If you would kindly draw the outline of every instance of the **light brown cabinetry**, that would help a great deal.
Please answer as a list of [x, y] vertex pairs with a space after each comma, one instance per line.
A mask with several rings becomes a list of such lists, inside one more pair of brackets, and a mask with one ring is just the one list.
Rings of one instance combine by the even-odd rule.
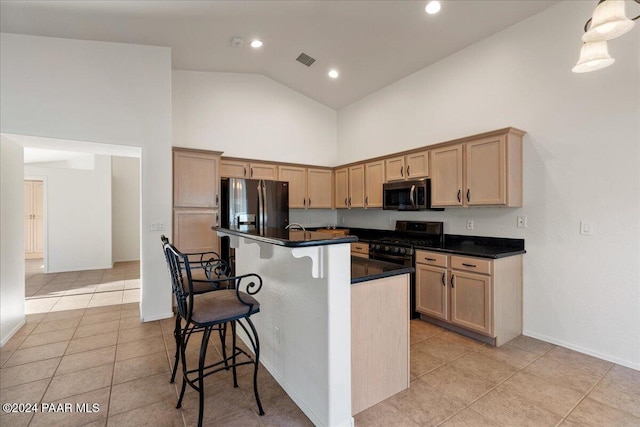
[[383, 185], [385, 178], [385, 165], [384, 161], [380, 160], [379, 161], [369, 162], [365, 164], [365, 197], [364, 204], [366, 208], [382, 207], [383, 203], [382, 197], [383, 195]]
[[277, 166], [278, 165], [258, 162], [251, 162], [222, 159], [221, 161], [220, 174], [221, 177], [258, 179], [277, 180], [278, 178]]
[[522, 206], [523, 195], [522, 184], [522, 137], [524, 132], [511, 128], [497, 133], [486, 135], [457, 144], [444, 146], [431, 150], [432, 186], [432, 206], [443, 207], [468, 206], [504, 206], [515, 207]]
[[360, 242], [352, 242], [351, 245], [351, 255], [363, 258], [369, 258], [369, 247], [368, 243]]
[[425, 320], [432, 320], [443, 326], [452, 325], [452, 329], [478, 338], [484, 336], [483, 340], [498, 346], [521, 334], [522, 330], [522, 256], [520, 255], [492, 260], [444, 254], [418, 250], [416, 254], [416, 310], [423, 315]]
[[333, 199], [332, 193], [333, 185], [333, 173], [331, 169], [308, 168], [285, 165], [279, 165], [278, 170], [279, 180], [289, 182], [289, 208], [331, 208]]
[[339, 169], [335, 171], [335, 208], [361, 208], [365, 206], [365, 164], [358, 164], [348, 167]]
[[24, 180], [24, 237], [25, 259], [43, 258], [44, 242], [44, 204], [43, 181], [35, 180]]
[[429, 176], [429, 152], [427, 150], [418, 152], [411, 153], [401, 156], [392, 157], [384, 160], [386, 169], [385, 179], [387, 182], [391, 181], [415, 179], [421, 178]]
[[219, 191], [219, 171], [220, 153], [208, 151], [179, 148], [173, 147], [173, 243], [181, 252], [193, 252], [212, 251], [219, 252], [219, 240], [215, 232], [211, 231], [212, 226], [218, 225], [220, 196]]
[[409, 382], [409, 275], [405, 274], [351, 285], [351, 382], [352, 416], [408, 388]]

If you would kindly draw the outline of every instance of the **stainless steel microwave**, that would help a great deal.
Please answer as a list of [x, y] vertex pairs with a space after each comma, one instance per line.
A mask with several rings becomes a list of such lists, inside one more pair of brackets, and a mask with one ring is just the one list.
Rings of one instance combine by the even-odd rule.
[[431, 208], [431, 182], [427, 177], [422, 179], [387, 183], [383, 184], [383, 210], [390, 210], [413, 211], [424, 210], [444, 210], [443, 208]]

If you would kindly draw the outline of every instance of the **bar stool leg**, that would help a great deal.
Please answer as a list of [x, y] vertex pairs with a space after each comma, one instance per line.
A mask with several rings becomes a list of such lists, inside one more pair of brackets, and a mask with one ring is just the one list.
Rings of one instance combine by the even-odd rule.
[[199, 405], [198, 427], [202, 427], [203, 416], [204, 406], [204, 371], [206, 355], [207, 348], [211, 332], [211, 327], [207, 327], [204, 329], [200, 351], [198, 371]]
[[180, 359], [180, 344], [181, 322], [180, 315], [176, 313], [176, 321], [174, 331], [174, 335], [176, 346], [176, 350], [174, 364], [170, 381], [170, 383], [174, 383]]
[[237, 338], [236, 331], [236, 321], [232, 321], [231, 323], [232, 333], [232, 367], [234, 387], [237, 388], [238, 386], [237, 380], [236, 361], [236, 357], [237, 353], [236, 348], [236, 336]]
[[185, 350], [186, 346], [185, 341], [185, 336], [189, 333], [187, 328], [185, 328], [185, 331], [181, 331], [179, 337], [179, 341], [180, 353], [182, 361], [183, 380], [182, 381], [181, 390], [177, 404], [176, 409], [181, 408], [181, 404], [183, 399], [186, 388], [187, 382], [187, 376], [186, 355]]
[[[264, 415], [264, 411], [259, 397], [257, 381], [257, 376], [259, 364], [259, 357], [260, 351], [259, 338], [256, 330], [252, 322], [249, 317], [245, 318], [248, 325], [250, 326], [254, 340], [251, 340], [255, 356], [254, 369], [253, 383], [255, 399], [258, 406], [260, 415]], [[247, 329], [243, 327], [246, 330]]]

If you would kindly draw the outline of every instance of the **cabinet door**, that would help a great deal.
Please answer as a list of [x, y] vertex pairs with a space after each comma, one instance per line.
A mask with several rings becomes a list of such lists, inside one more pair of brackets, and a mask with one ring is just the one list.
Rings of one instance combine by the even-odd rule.
[[203, 153], [176, 150], [174, 153], [174, 168], [173, 172], [174, 186], [174, 207], [193, 207], [214, 208], [218, 206], [219, 200], [219, 195], [218, 191], [219, 183], [218, 170], [220, 157]]
[[404, 160], [404, 156], [397, 157], [391, 158], [385, 160], [385, 182], [403, 180], [405, 179], [404, 166], [405, 168]]
[[277, 166], [272, 164], [252, 163], [249, 166], [249, 177], [253, 179], [278, 180]]
[[448, 281], [447, 269], [420, 264], [416, 264], [416, 273], [415, 277], [416, 285], [416, 311], [421, 313], [427, 315], [444, 320], [448, 320], [449, 306], [449, 290], [447, 285]]
[[348, 168], [343, 168], [335, 171], [335, 185], [334, 189], [335, 201], [335, 208], [348, 208], [349, 185], [348, 172]]
[[406, 158], [406, 175], [408, 179], [413, 179], [427, 177], [429, 176], [428, 162], [429, 156], [429, 151], [423, 151], [421, 152], [413, 153], [405, 156]]
[[332, 208], [333, 194], [332, 190], [333, 174], [331, 170], [327, 169], [315, 169], [309, 168], [307, 171], [307, 208]]
[[506, 205], [506, 140], [504, 135], [466, 143], [466, 164], [465, 168], [466, 178], [466, 190], [465, 197], [467, 205]]
[[456, 270], [452, 270], [450, 279], [451, 287], [451, 322], [460, 326], [486, 334], [491, 335], [493, 331], [492, 316], [492, 300], [491, 277], [477, 274], [462, 272]]
[[219, 217], [218, 212], [214, 210], [202, 210], [174, 209], [174, 224], [173, 237], [176, 248], [182, 252], [198, 252], [213, 251], [219, 253], [219, 239], [216, 232], [211, 229], [212, 226], [218, 225]]
[[248, 170], [249, 166], [246, 162], [242, 162], [226, 160], [220, 160], [220, 177], [239, 178], [244, 178], [248, 177]]
[[306, 195], [306, 189], [307, 185], [306, 178], [306, 169], [304, 168], [289, 166], [279, 166], [279, 176], [281, 181], [289, 182], [289, 208], [305, 208], [307, 204]]
[[437, 206], [441, 207], [450, 206], [463, 206], [462, 186], [463, 178], [462, 157], [463, 149], [462, 145], [455, 145], [431, 150], [431, 178], [432, 192], [431, 196], [432, 206]]
[[384, 173], [385, 168], [382, 160], [368, 163], [365, 166], [365, 207], [382, 207], [383, 186], [385, 174]]
[[364, 164], [349, 167], [349, 208], [364, 208], [364, 203], [365, 191], [364, 172], [365, 168]]

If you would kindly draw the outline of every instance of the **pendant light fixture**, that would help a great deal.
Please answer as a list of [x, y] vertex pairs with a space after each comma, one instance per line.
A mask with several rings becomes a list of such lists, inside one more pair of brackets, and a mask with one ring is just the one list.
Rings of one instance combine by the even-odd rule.
[[[607, 41], [620, 36], [631, 30], [635, 23], [634, 21], [640, 18], [640, 15], [630, 19], [626, 16], [624, 0], [599, 0], [592, 16], [585, 24], [584, 28], [585, 34], [581, 37], [584, 43], [581, 49], [578, 63], [573, 67], [572, 71], [576, 73], [582, 73], [596, 70], [607, 67], [616, 61], [608, 55]], [[632, 0], [639, 4], [640, 0]]]

